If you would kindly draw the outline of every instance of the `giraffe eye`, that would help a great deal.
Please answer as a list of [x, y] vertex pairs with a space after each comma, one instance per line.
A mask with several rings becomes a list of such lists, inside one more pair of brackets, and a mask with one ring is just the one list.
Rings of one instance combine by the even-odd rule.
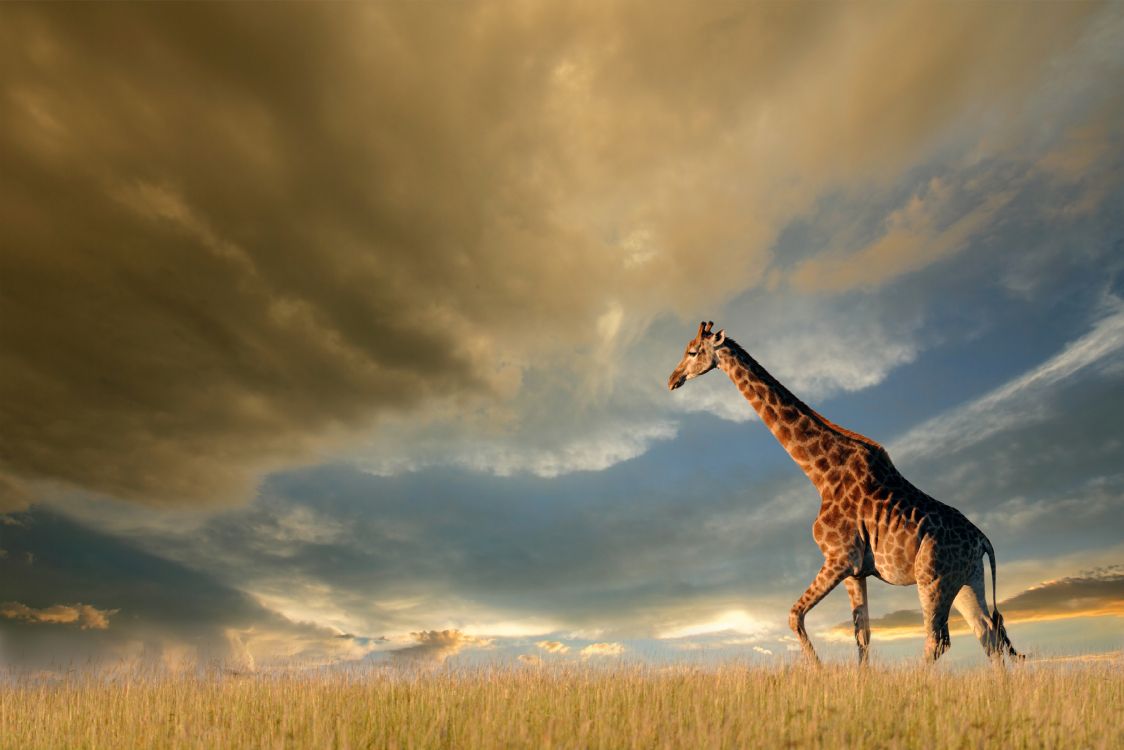
[[688, 354], [691, 356], [697, 356], [698, 351], [688, 351]]

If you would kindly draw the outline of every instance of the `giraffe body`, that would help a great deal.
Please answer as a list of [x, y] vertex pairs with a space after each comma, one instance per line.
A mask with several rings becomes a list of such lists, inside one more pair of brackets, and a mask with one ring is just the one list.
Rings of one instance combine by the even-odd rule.
[[834, 424], [802, 402], [722, 331], [711, 333], [711, 324], [703, 323], [668, 383], [672, 390], [716, 367], [727, 373], [764, 423], [820, 492], [822, 504], [811, 531], [826, 560], [816, 578], [791, 609], [789, 621], [809, 659], [817, 659], [804, 627], [804, 615], [842, 581], [850, 597], [860, 661], [866, 660], [870, 637], [866, 577], [873, 576], [894, 585], [917, 585], [926, 633], [926, 655], [934, 660], [949, 647], [948, 616], [954, 604], [990, 656], [1015, 655], [996, 607], [988, 618], [982, 557], [989, 555], [994, 589], [995, 572], [994, 551], [987, 537], [959, 511], [926, 495], [901, 475], [882, 446], [868, 438]]

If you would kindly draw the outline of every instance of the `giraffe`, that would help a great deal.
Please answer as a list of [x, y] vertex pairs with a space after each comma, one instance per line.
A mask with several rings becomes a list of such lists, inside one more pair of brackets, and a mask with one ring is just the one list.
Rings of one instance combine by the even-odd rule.
[[[713, 333], [713, 322], [703, 322], [668, 381], [669, 390], [675, 390], [687, 381], [719, 367], [728, 375], [768, 428], [821, 494], [822, 504], [813, 526], [813, 538], [826, 558], [817, 576], [790, 610], [789, 623], [810, 663], [819, 662], [804, 625], [805, 615], [842, 581], [849, 595], [860, 665], [867, 662], [870, 633], [866, 578], [872, 575], [894, 585], [917, 585], [926, 637], [925, 656], [933, 662], [949, 647], [948, 616], [954, 604], [991, 658], [1001, 660], [1004, 653], [1019, 658], [1009, 639], [996, 604], [996, 570], [994, 550], [986, 536], [959, 511], [936, 500], [915, 487], [898, 472], [885, 449], [872, 439], [834, 424], [797, 398], [722, 330]], [[988, 617], [982, 556], [990, 558], [993, 606]]]

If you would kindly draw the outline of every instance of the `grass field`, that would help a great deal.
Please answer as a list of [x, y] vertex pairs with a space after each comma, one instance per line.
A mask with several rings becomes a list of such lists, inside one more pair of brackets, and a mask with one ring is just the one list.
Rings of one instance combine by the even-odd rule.
[[766, 668], [729, 665], [717, 668], [577, 667], [435, 671], [406, 674], [377, 670], [364, 674], [341, 674], [221, 677], [211, 679], [73, 678], [59, 682], [20, 678], [0, 689], [0, 746], [7, 748], [225, 748], [229, 747], [400, 748], [535, 748], [966, 747], [1124, 748], [1124, 679], [1118, 661], [1098, 664], [1032, 665], [965, 671], [907, 668]]

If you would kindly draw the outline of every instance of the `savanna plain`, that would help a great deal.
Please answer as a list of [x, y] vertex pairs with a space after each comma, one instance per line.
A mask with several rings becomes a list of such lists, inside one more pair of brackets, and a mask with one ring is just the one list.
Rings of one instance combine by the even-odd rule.
[[59, 680], [13, 676], [0, 689], [0, 748], [626, 748], [873, 747], [911, 748], [1030, 747], [1124, 748], [1124, 683], [1118, 658], [1108, 662], [1016, 665], [973, 669], [828, 666], [820, 669], [792, 666], [765, 667], [735, 664], [712, 667], [566, 666], [312, 673], [178, 678], [142, 676], [72, 676]]

